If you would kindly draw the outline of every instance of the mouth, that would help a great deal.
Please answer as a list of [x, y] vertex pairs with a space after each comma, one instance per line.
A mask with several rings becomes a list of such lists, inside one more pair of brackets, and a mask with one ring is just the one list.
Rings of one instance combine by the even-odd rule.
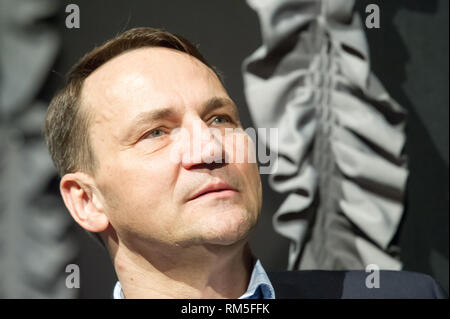
[[218, 183], [210, 184], [203, 188], [199, 191], [194, 194], [189, 200], [189, 201], [201, 198], [216, 198], [214, 199], [224, 198], [232, 196], [237, 193], [237, 190], [225, 183], [221, 182]]

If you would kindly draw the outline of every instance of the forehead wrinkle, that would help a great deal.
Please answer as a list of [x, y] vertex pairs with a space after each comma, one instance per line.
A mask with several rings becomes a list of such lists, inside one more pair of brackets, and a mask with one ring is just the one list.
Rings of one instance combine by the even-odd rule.
[[[219, 83], [222, 91], [226, 92], [216, 75], [212, 70], [194, 57], [184, 53], [164, 48], [142, 48], [135, 50], [129, 51], [110, 60], [93, 72], [85, 81], [83, 91], [84, 99], [92, 110], [95, 124], [100, 126], [102, 122], [112, 122], [118, 118], [123, 107], [144, 107], [143, 103], [155, 103], [155, 105], [168, 106], [176, 104], [188, 105], [188, 101], [184, 101], [187, 97], [179, 92], [165, 92], [165, 87], [167, 82], [205, 79], [208, 85], [194, 85], [194, 87], [207, 89], [210, 85]], [[198, 92], [192, 91], [187, 93], [196, 100]], [[147, 100], [151, 94], [152, 101]], [[174, 77], [171, 73], [176, 73]], [[171, 97], [170, 101], [166, 98]], [[117, 132], [116, 127], [113, 131]]]
[[[146, 89], [148, 82], [142, 74], [133, 70], [129, 72], [124, 73], [122, 68], [118, 68], [112, 62], [109, 68], [104, 68], [94, 72], [86, 79], [82, 93], [84, 104], [91, 109], [94, 118], [92, 124], [99, 125], [109, 125], [114, 124], [114, 120], [119, 118], [120, 114], [124, 111], [121, 106], [135, 105], [140, 102], [138, 93]], [[119, 138], [115, 129], [110, 132], [114, 137]]]
[[[111, 139], [117, 139], [118, 137], [116, 130], [111, 128], [117, 115], [118, 109], [112, 106], [114, 100], [110, 94], [94, 94], [97, 92], [105, 92], [109, 91], [104, 85], [106, 81], [102, 81], [102, 76], [100, 76], [98, 80], [94, 77], [87, 79], [83, 86], [81, 97], [82, 102], [81, 104], [83, 108], [90, 113], [91, 119], [92, 119], [90, 128], [89, 137], [96, 152], [99, 152], [104, 145], [110, 145], [104, 143]], [[104, 133], [106, 127], [108, 132], [107, 137]]]
[[[200, 61], [193, 57], [185, 53], [165, 48], [140, 48], [122, 54], [107, 62], [96, 70], [86, 79], [87, 91], [98, 92], [103, 92], [105, 98], [103, 102], [110, 104], [116, 97], [121, 98], [126, 98], [128, 102], [140, 93], [156, 91], [164, 91], [166, 81], [167, 82], [192, 80], [203, 76], [210, 83], [216, 81], [221, 84], [214, 72]], [[196, 76], [191, 78], [192, 73]], [[171, 75], [176, 72], [176, 76]], [[189, 63], [185, 63], [187, 59]]]

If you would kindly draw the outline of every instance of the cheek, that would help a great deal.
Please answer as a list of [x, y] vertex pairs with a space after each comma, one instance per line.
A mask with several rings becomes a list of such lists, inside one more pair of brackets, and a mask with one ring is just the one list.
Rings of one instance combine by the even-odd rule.
[[240, 164], [236, 164], [237, 168], [241, 173], [243, 180], [245, 180], [245, 187], [249, 193], [251, 193], [254, 198], [259, 201], [262, 195], [262, 186], [260, 177], [257, 164], [253, 163], [244, 163]]
[[226, 161], [229, 163], [245, 164], [245, 163], [257, 165], [255, 144], [250, 136], [241, 129], [237, 129], [230, 133], [226, 133], [223, 139], [223, 143], [226, 155]]
[[243, 131], [235, 131], [235, 133], [225, 135], [224, 144], [228, 162], [240, 172], [241, 178], [244, 184], [242, 186], [250, 198], [247, 199], [253, 199], [252, 204], [261, 207], [262, 197], [262, 187], [256, 157], [256, 150], [255, 145], [251, 137]]
[[151, 223], [155, 219], [160, 219], [167, 215], [168, 211], [172, 210], [171, 205], [173, 205], [173, 181], [175, 177], [175, 170], [169, 165], [156, 160], [148, 161], [152, 165], [133, 162], [129, 157], [121, 161], [119, 157], [115, 165], [111, 165], [104, 183], [105, 193], [108, 195], [106, 199], [109, 209], [110, 207], [111, 220], [117, 223], [137, 226], [137, 224], [145, 222]]

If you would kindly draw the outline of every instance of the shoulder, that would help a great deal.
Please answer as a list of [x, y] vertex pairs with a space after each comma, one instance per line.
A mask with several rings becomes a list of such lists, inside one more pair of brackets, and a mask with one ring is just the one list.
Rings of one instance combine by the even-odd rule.
[[339, 271], [305, 270], [298, 271], [268, 272], [269, 279], [274, 287], [275, 293], [277, 298], [326, 298], [333, 299], [366, 298], [448, 298], [446, 293], [433, 278], [427, 275], [419, 273], [406, 271], [397, 271], [381, 270], [377, 274], [361, 270]]

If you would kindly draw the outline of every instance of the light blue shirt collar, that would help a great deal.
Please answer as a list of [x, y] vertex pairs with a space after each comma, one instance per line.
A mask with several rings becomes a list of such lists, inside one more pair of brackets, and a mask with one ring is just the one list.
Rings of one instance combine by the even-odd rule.
[[[253, 268], [248, 288], [247, 291], [238, 299], [275, 299], [275, 294], [274, 289], [263, 267], [259, 260], [257, 260]], [[124, 299], [123, 291], [121, 285], [118, 280], [114, 288], [113, 295], [113, 299]]]
[[252, 273], [247, 291], [238, 299], [275, 299], [275, 294], [274, 289], [259, 259], [258, 259], [255, 264]]

